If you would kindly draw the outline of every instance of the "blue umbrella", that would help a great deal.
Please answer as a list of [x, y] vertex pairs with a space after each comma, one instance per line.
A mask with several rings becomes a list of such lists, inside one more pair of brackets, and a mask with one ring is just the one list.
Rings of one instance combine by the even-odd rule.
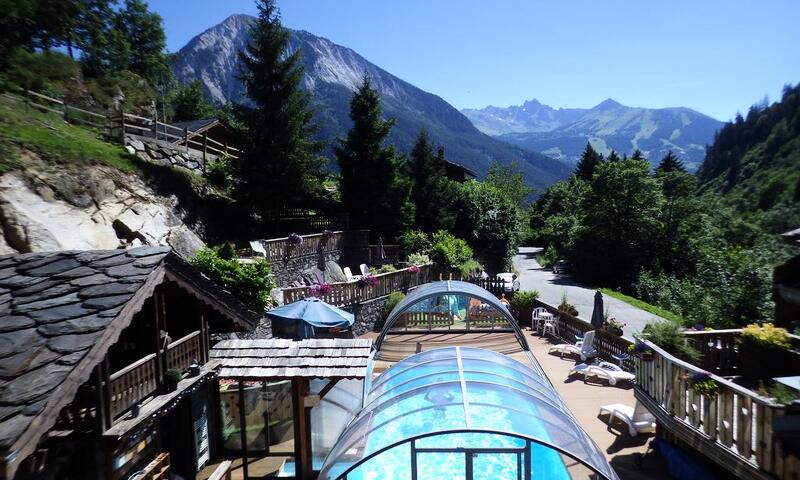
[[278, 334], [282, 333], [301, 338], [313, 338], [317, 333], [314, 329], [345, 329], [351, 327], [354, 322], [353, 314], [312, 297], [303, 299], [292, 303], [275, 308], [266, 312], [266, 316], [272, 320], [273, 333]]

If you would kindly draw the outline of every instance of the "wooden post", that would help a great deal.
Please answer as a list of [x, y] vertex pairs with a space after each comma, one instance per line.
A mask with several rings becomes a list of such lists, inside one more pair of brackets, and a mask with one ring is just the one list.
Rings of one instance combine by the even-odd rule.
[[248, 452], [246, 432], [246, 425], [244, 397], [244, 386], [243, 379], [239, 378], [238, 381], [238, 390], [239, 394], [238, 403], [240, 422], [240, 435], [242, 459], [243, 480], [249, 480], [248, 469]]
[[294, 423], [295, 441], [296, 477], [299, 480], [311, 480], [313, 475], [311, 444], [310, 421], [310, 408], [306, 408], [304, 404], [304, 399], [307, 388], [307, 380], [295, 378], [292, 382], [292, 398]]
[[63, 117], [66, 122], [69, 122], [68, 109], [67, 102], [65, 101], [64, 100], [62, 104], [63, 108]]
[[161, 387], [163, 379], [163, 370], [162, 345], [161, 335], [160, 334], [163, 320], [162, 315], [161, 303], [162, 292], [157, 289], [153, 293], [154, 311], [155, 338], [156, 354], [155, 358], [156, 364], [156, 383], [158, 388]]
[[25, 108], [26, 113], [29, 112], [30, 104], [29, 95], [29, 91], [27, 88], [24, 90]]
[[157, 115], [153, 120], [153, 131], [154, 139], [158, 140], [158, 126]]
[[188, 152], [189, 145], [188, 128], [188, 127], [184, 127], [184, 140], [185, 146]]
[[202, 158], [203, 162], [203, 173], [205, 173], [206, 158], [207, 152], [207, 132], [203, 132], [203, 154]]
[[121, 127], [120, 135], [120, 139], [123, 145], [125, 145], [125, 122], [124, 111], [122, 106], [120, 106], [120, 129]]

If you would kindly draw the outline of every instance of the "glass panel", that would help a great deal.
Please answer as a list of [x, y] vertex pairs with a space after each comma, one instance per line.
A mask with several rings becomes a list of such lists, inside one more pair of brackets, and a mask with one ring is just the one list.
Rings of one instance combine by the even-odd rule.
[[507, 435], [493, 433], [473, 432], [461, 432], [455, 433], [436, 435], [423, 438], [416, 440], [416, 447], [421, 449], [426, 448], [481, 448], [504, 449], [519, 449], [524, 448], [527, 442], [526, 440]]
[[[545, 480], [567, 480], [573, 478], [570, 471], [564, 461], [569, 458], [559, 452], [541, 444], [531, 443], [531, 478]], [[571, 459], [573, 463], [578, 463]]]
[[[294, 438], [292, 388], [291, 380], [276, 382], [263, 382], [262, 391], [262, 400], [266, 400], [266, 410], [264, 416], [266, 427], [263, 431], [269, 445], [268, 449], [270, 453], [281, 452], [294, 453]], [[251, 425], [248, 421], [248, 431]]]
[[472, 455], [472, 480], [520, 480], [524, 472], [524, 468], [521, 463], [521, 453], [476, 453]]
[[[361, 408], [361, 401], [363, 381], [353, 379], [347, 380], [343, 379], [338, 381], [334, 386], [311, 411], [311, 422], [312, 450], [314, 462], [320, 464], [328, 454], [347, 425]], [[311, 392], [318, 392], [328, 382], [321, 380], [311, 380]]]
[[434, 383], [460, 381], [460, 374], [456, 371], [443, 373], [439, 372], [430, 374], [409, 380], [401, 384], [397, 384], [390, 389], [388, 385], [385, 384], [370, 394], [370, 403], [373, 407], [378, 405], [387, 399], [414, 389], [414, 388], [423, 387]]
[[[375, 480], [384, 479], [411, 480], [411, 452], [409, 443], [403, 443], [373, 457], [351, 471], [347, 476], [347, 480]], [[320, 478], [335, 478], [353, 463], [342, 462], [338, 462], [325, 477], [320, 474]]]
[[[373, 397], [372, 392], [379, 392], [383, 389], [389, 389], [406, 381], [411, 379], [433, 373], [452, 371], [458, 371], [457, 363], [453, 350], [453, 355], [448, 358], [436, 360], [411, 366], [412, 368], [392, 371], [391, 369], [381, 375], [373, 386], [370, 396], [370, 402]], [[398, 363], [395, 367], [399, 366], [403, 363]], [[433, 350], [430, 352], [436, 352], [439, 350]]]
[[238, 380], [220, 379], [219, 384], [220, 412], [222, 439], [223, 448], [227, 450], [233, 450], [237, 451], [241, 450], [240, 424], [240, 420], [238, 404]]
[[417, 476], [418, 480], [442, 480], [440, 479], [466, 480], [466, 455], [462, 452], [417, 452]]

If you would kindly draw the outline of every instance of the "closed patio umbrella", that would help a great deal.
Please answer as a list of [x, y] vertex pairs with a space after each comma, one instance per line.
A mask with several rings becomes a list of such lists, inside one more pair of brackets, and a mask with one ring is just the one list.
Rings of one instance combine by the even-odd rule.
[[604, 323], [603, 306], [603, 297], [600, 291], [596, 291], [594, 299], [594, 307], [591, 319], [591, 324], [597, 329], [601, 329]]
[[286, 336], [294, 338], [312, 338], [323, 332], [328, 332], [332, 329], [346, 329], [352, 326], [354, 322], [353, 314], [313, 297], [304, 299], [266, 311], [266, 316], [272, 320], [273, 335], [282, 337]]
[[378, 254], [378, 262], [381, 266], [384, 263], [386, 256], [384, 245], [384, 242], [382, 236], [378, 238], [377, 250], [378, 248], [377, 256]]

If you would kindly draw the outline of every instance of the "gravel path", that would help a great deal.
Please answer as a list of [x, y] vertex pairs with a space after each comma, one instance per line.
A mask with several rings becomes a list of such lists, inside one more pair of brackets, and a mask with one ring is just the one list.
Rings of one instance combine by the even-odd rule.
[[[514, 257], [514, 267], [519, 276], [521, 290], [537, 290], [540, 294], [540, 299], [553, 305], [559, 305], [565, 291], [569, 302], [576, 307], [581, 317], [587, 320], [591, 318], [594, 302], [595, 290], [586, 287], [574, 281], [566, 274], [554, 275], [551, 270], [542, 268], [536, 260], [535, 256], [542, 249], [534, 247], [521, 247], [518, 255]], [[604, 308], [608, 309], [610, 315], [625, 324], [624, 331], [624, 336], [630, 338], [633, 333], [641, 330], [648, 323], [662, 318], [604, 294]]]

